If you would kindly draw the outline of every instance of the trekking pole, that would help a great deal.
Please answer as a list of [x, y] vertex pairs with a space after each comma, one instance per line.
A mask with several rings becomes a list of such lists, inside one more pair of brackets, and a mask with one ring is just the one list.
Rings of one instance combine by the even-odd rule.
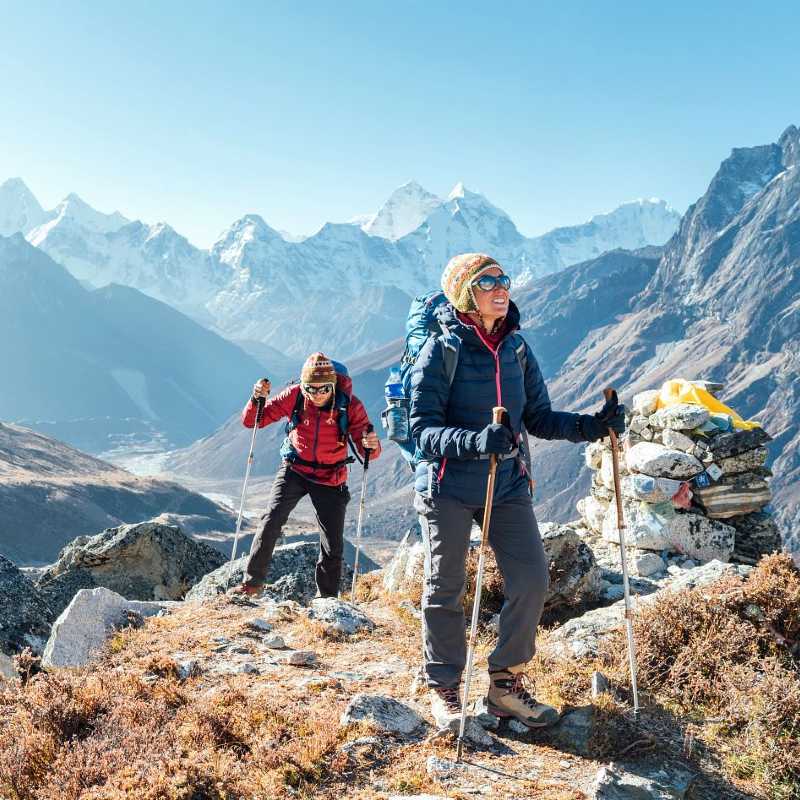
[[[634, 718], [638, 717], [639, 709], [637, 679], [637, 666], [636, 653], [632, 622], [633, 611], [631, 606], [630, 587], [628, 574], [625, 535], [625, 525], [621, 495], [619, 471], [618, 439], [615, 431], [609, 428], [608, 432], [611, 442], [614, 486], [616, 503], [619, 541], [623, 578], [625, 613], [629, 660], [634, 707]], [[607, 403], [611, 401], [617, 404], [617, 392], [612, 388], [606, 388], [603, 393]]]
[[[355, 593], [358, 571], [358, 567], [361, 539], [362, 527], [365, 504], [365, 495], [367, 476], [369, 465], [371, 450], [366, 448], [363, 463], [362, 484], [357, 524], [356, 541], [350, 602], [355, 603]], [[373, 432], [374, 428], [372, 424], [369, 424], [366, 430], [367, 434]]]
[[232, 574], [232, 566], [235, 561], [243, 518], [245, 500], [247, 487], [252, 466], [254, 459], [254, 449], [256, 436], [262, 416], [265, 403], [265, 398], [262, 396], [257, 399], [257, 409], [255, 421], [253, 428], [240, 501], [240, 506], [237, 519], [234, 541], [230, 563], [231, 569], [229, 573], [227, 590], [229, 586]]
[[[463, 694], [457, 746], [456, 760], [458, 763], [461, 759], [466, 722], [466, 713], [472, 674], [475, 644], [479, 614], [486, 546], [490, 523], [494, 491], [494, 487], [498, 460], [496, 454], [492, 454], [490, 459], [480, 547], [476, 574], [471, 626], [468, 646], [466, 671]], [[492, 417], [493, 424], [502, 424], [503, 416], [506, 412], [505, 408], [499, 406], [493, 408]]]

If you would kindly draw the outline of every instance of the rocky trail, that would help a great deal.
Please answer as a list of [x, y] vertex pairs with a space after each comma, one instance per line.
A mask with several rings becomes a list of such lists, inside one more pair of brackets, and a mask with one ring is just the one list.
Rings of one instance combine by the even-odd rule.
[[[495, 638], [490, 613], [481, 629], [464, 762], [456, 765], [454, 734], [435, 730], [420, 670], [419, 544], [408, 537], [389, 566], [361, 578], [356, 606], [341, 600], [312, 598], [301, 576], [314, 568], [310, 543], [283, 545], [276, 553], [278, 578], [258, 600], [236, 600], [218, 593], [232, 574], [229, 564], [207, 575], [183, 601], [129, 601], [106, 588], [82, 589], [56, 623], [44, 654], [45, 673], [27, 655], [16, 659], [23, 680], [0, 683], [0, 796], [5, 800], [141, 798], [428, 798], [551, 798], [555, 800], [692, 799], [772, 797], [733, 786], [705, 732], [718, 721], [699, 713], [684, 717], [645, 686], [641, 716], [634, 722], [625, 678], [624, 646], [614, 658], [604, 646], [620, 627], [619, 602], [586, 611], [589, 589], [597, 590], [598, 575], [612, 573], [612, 562], [598, 568], [573, 530], [553, 527], [543, 535], [556, 579], [548, 600], [549, 616], [572, 616], [564, 625], [552, 621], [541, 637], [531, 672], [540, 698], [557, 705], [563, 717], [555, 727], [539, 731], [480, 712], [487, 686], [486, 659]], [[649, 603], [662, 610], [695, 587], [702, 593], [722, 578], [741, 583], [754, 568], [713, 562], [675, 570], [651, 588]], [[586, 630], [594, 634], [593, 647], [585, 647]]]
[[[295, 794], [284, 784], [285, 794], [263, 795], [254, 788], [273, 770], [242, 750], [252, 794], [223, 793], [191, 795], [198, 797], [277, 796], [385, 798], [398, 796], [524, 798], [680, 798], [747, 797], [720, 783], [697, 763], [684, 760], [681, 739], [663, 738], [653, 748], [654, 734], [661, 726], [658, 712], [645, 711], [639, 729], [628, 724], [629, 736], [619, 744], [620, 753], [642, 750], [648, 759], [613, 766], [575, 751], [585, 746], [593, 724], [585, 709], [568, 714], [553, 731], [537, 732], [484, 715], [478, 719], [487, 729], [474, 725], [463, 764], [454, 764], [454, 736], [436, 734], [419, 677], [419, 622], [406, 603], [387, 603], [383, 597], [360, 602], [357, 609], [340, 601], [312, 601], [310, 606], [271, 600], [235, 602], [223, 596], [209, 602], [175, 604], [139, 627], [130, 626], [114, 634], [100, 658], [69, 676], [73, 686], [85, 686], [93, 674], [141, 682], [157, 695], [181, 695], [181, 703], [191, 704], [198, 698], [217, 698], [222, 715], [230, 708], [224, 699], [234, 693], [250, 714], [307, 714], [316, 721], [313, 730], [289, 733], [291, 749], [321, 748], [318, 782], [299, 781]], [[475, 701], [486, 691], [485, 656], [489, 640], [485, 636], [476, 674]], [[618, 787], [627, 785], [642, 785], [635, 795]], [[34, 792], [19, 797], [49, 796]], [[292, 765], [289, 758], [277, 772]], [[91, 797], [116, 796], [99, 792]]]

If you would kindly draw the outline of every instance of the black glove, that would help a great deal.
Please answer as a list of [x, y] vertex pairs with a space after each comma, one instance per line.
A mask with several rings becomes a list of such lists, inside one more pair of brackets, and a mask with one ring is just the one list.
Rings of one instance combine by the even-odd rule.
[[612, 397], [606, 401], [601, 410], [593, 415], [580, 415], [579, 420], [579, 427], [584, 438], [588, 441], [595, 441], [607, 436], [609, 428], [619, 435], [623, 434], [625, 430], [625, 406], [618, 403], [618, 399], [615, 392]]
[[477, 434], [475, 445], [476, 449], [479, 454], [504, 454], [508, 453], [513, 449], [515, 444], [513, 435], [509, 428], [500, 424], [490, 424]]

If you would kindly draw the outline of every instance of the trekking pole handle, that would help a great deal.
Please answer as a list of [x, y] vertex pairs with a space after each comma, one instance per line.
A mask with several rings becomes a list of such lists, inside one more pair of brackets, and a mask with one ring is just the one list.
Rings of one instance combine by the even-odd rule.
[[[365, 448], [365, 452], [363, 465], [363, 469], [366, 471], [369, 466], [370, 457], [372, 450], [369, 448]], [[365, 430], [367, 434], [374, 432], [374, 427], [370, 422]]]
[[612, 400], [616, 403], [618, 403], [618, 395], [616, 390], [612, 387], [608, 387], [603, 390], [604, 398], [607, 403]]
[[[257, 399], [257, 410], [255, 423], [255, 427], [259, 426], [263, 413], [264, 408], [265, 406], [266, 398], [260, 395]], [[263, 376], [260, 380], [265, 382], [270, 383], [269, 379]]]

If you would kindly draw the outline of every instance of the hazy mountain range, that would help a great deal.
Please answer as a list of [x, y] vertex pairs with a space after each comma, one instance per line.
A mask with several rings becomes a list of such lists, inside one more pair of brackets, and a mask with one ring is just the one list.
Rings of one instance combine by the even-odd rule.
[[228, 341], [165, 304], [128, 287], [113, 284], [89, 291], [53, 259], [18, 235], [0, 239], [0, 361], [3, 366], [4, 391], [0, 392], [0, 419], [25, 423], [95, 452], [108, 449], [111, 439], [164, 437], [165, 443], [186, 444], [217, 428], [231, 413], [241, 395], [265, 369], [261, 363]]
[[[792, 125], [775, 144], [735, 149], [721, 164], [707, 191], [686, 213], [669, 241], [656, 241], [657, 221], [675, 214], [662, 203], [637, 203], [579, 226], [527, 240], [508, 217], [486, 199], [459, 186], [443, 201], [413, 183], [400, 188], [378, 213], [349, 223], [329, 224], [301, 242], [289, 242], [254, 214], [236, 222], [207, 253], [194, 249], [185, 261], [141, 259], [143, 274], [164, 293], [199, 273], [202, 279], [182, 292], [185, 298], [202, 282], [217, 288], [192, 315], [242, 343], [258, 362], [163, 304], [129, 288], [87, 291], [40, 251], [71, 244], [72, 268], [82, 258], [104, 276], [90, 244], [121, 242], [133, 224], [115, 215], [92, 216], [74, 201], [47, 215], [12, 181], [11, 196], [23, 199], [12, 210], [7, 183], [0, 192], [0, 225], [14, 225], [41, 249], [36, 251], [20, 235], [0, 241], [0, 275], [9, 376], [26, 388], [27, 408], [53, 408], [49, 393], [41, 391], [42, 366], [60, 375], [91, 375], [102, 388], [91, 401], [146, 418], [142, 408], [156, 410], [150, 388], [178, 370], [180, 361], [193, 364], [195, 380], [175, 381], [195, 387], [208, 413], [195, 416], [176, 389], [156, 416], [174, 426], [203, 419], [203, 432], [186, 429], [185, 438], [207, 436], [169, 461], [175, 471], [201, 476], [237, 477], [241, 472], [247, 437], [236, 417], [254, 373], [261, 374], [268, 358], [288, 373], [303, 353], [321, 346], [350, 363], [357, 391], [376, 420], [387, 366], [399, 358], [409, 295], [434, 284], [449, 253], [482, 248], [498, 256], [518, 279], [513, 295], [521, 311], [524, 331], [541, 363], [555, 407], [578, 411], [596, 409], [604, 386], [617, 385], [626, 399], [671, 377], [703, 378], [727, 384], [722, 397], [746, 417], [758, 417], [772, 435], [775, 505], [786, 530], [800, 522], [800, 432], [800, 132]], [[582, 465], [582, 447], [537, 441], [535, 455], [538, 509], [542, 519], [574, 519], [576, 500], [585, 493], [588, 476]], [[371, 475], [371, 518], [387, 528], [406, 523], [407, 509], [398, 507], [407, 490], [407, 470], [390, 444]], [[260, 437], [256, 473], [272, 471], [282, 426], [275, 426]], [[210, 336], [216, 351], [206, 341], [184, 356], [163, 333], [179, 320], [183, 335]], [[64, 396], [65, 410], [94, 383], [75, 379]], [[627, 251], [613, 246], [615, 228], [638, 231]], [[199, 362], [211, 383], [224, 384], [224, 401], [212, 404]], [[150, 356], [136, 361], [131, 352], [163, 355], [150, 378]], [[15, 357], [15, 334], [23, 352], [29, 335], [37, 349]], [[17, 419], [18, 409], [0, 408], [0, 416]], [[589, 250], [579, 263], [565, 266], [585, 246]], [[117, 351], [115, 342], [123, 335], [131, 338]], [[59, 362], [78, 366], [58, 372]], [[72, 212], [85, 222], [66, 222]], [[121, 267], [111, 258], [109, 273]], [[90, 236], [75, 232], [93, 226]]]
[[[773, 437], [771, 455], [776, 510], [785, 532], [800, 526], [800, 225], [800, 132], [792, 125], [774, 145], [735, 149], [721, 164], [706, 193], [687, 211], [676, 234], [664, 248], [646, 248], [633, 252], [617, 250], [538, 279], [513, 293], [522, 315], [523, 330], [541, 364], [555, 408], [590, 412], [602, 405], [602, 388], [617, 385], [625, 399], [674, 377], [707, 379], [727, 385], [720, 397], [746, 417], [758, 418]], [[576, 517], [575, 502], [587, 493], [589, 473], [584, 467], [581, 446], [536, 440], [534, 457], [539, 517], [563, 521]], [[207, 475], [240, 473], [245, 434], [234, 417], [219, 433], [170, 459], [173, 469]], [[384, 529], [406, 523], [407, 517], [396, 501], [409, 476], [396, 449], [389, 443], [370, 480], [371, 514]], [[355, 386], [374, 418], [382, 405], [381, 391], [387, 368], [402, 353], [402, 338], [351, 363]], [[275, 467], [274, 452], [283, 429], [276, 425], [262, 436], [256, 468], [267, 473]]]
[[45, 212], [21, 179], [12, 179], [0, 186], [0, 236], [20, 232], [91, 289], [112, 283], [133, 287], [180, 310], [228, 338], [267, 344], [292, 358], [300, 358], [322, 342], [341, 359], [367, 353], [395, 338], [403, 323], [410, 298], [437, 285], [444, 264], [454, 253], [487, 250], [508, 266], [518, 285], [614, 248], [663, 244], [676, 229], [680, 215], [660, 200], [636, 201], [584, 223], [531, 238], [522, 235], [508, 215], [481, 195], [458, 184], [446, 199], [438, 198], [412, 181], [396, 190], [377, 213], [352, 223], [327, 223], [315, 235], [297, 240], [272, 228], [257, 214], [246, 215], [232, 224], [208, 251], [196, 248], [166, 223], [151, 225], [94, 210], [72, 193], [53, 210]]

